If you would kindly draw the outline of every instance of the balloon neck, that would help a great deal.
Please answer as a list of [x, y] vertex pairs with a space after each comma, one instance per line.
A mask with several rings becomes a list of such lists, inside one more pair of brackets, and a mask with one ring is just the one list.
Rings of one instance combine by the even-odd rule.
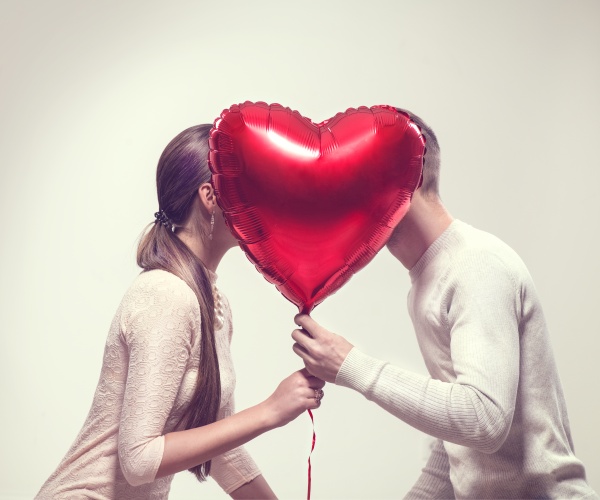
[[302, 314], [310, 315], [310, 314], [314, 307], [314, 304], [304, 304], [299, 306], [299, 313]]

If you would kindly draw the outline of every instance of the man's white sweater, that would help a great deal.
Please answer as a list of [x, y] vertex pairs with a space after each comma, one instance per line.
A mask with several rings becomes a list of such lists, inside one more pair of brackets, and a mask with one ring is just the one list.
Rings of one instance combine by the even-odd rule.
[[566, 407], [539, 298], [528, 270], [515, 252], [496, 237], [456, 220], [430, 247], [410, 271], [412, 286], [408, 299], [408, 306], [422, 354], [430, 376], [413, 373], [366, 355], [355, 348], [348, 355], [337, 376], [336, 383], [356, 390], [410, 425], [438, 439], [423, 473], [409, 494], [410, 498], [597, 498], [586, 482], [584, 466], [574, 455]]

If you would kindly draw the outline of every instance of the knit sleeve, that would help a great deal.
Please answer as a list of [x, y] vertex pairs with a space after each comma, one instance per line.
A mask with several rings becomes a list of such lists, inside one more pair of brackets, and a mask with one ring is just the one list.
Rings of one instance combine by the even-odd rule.
[[[228, 494], [259, 476], [261, 472], [245, 448], [242, 446], [228, 451], [212, 459], [211, 475], [223, 490]], [[221, 408], [218, 418], [225, 418], [235, 413], [234, 400], [233, 395], [229, 402]]]
[[164, 448], [164, 428], [179, 390], [190, 354], [194, 314], [198, 314], [196, 296], [182, 281], [171, 275], [156, 272], [151, 276], [141, 278], [139, 285], [131, 292], [128, 308], [123, 315], [121, 330], [129, 355], [128, 370], [119, 430], [118, 453], [121, 469], [128, 482], [134, 487], [154, 480], [162, 459]]
[[442, 441], [438, 439], [433, 444], [429, 458], [419, 478], [408, 494], [403, 498], [406, 500], [432, 500], [436, 499], [440, 500], [455, 499], [454, 492], [449, 476], [449, 460]]
[[455, 276], [449, 280], [441, 310], [441, 321], [445, 321], [450, 337], [450, 358], [456, 378], [451, 383], [411, 372], [368, 356], [354, 347], [342, 365], [336, 379], [337, 384], [353, 388], [412, 426], [442, 440], [472, 448], [485, 453], [492, 453], [498, 450], [507, 436], [512, 420], [516, 398], [519, 373], [519, 351], [518, 308], [514, 282], [502, 263], [493, 259], [471, 260], [467, 265], [457, 265]]

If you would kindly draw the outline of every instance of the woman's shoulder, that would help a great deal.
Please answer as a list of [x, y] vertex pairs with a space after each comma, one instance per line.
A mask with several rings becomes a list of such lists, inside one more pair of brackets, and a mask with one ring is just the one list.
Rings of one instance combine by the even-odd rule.
[[135, 278], [130, 288], [131, 289], [165, 289], [186, 291], [193, 294], [192, 290], [184, 280], [172, 273], [161, 269], [152, 269], [154, 270], [143, 271]]
[[142, 271], [135, 279], [127, 291], [124, 298], [124, 303], [130, 304], [136, 308], [144, 307], [144, 304], [172, 303], [176, 303], [180, 305], [186, 305], [195, 309], [197, 308], [197, 299], [195, 294], [185, 281], [170, 272], [158, 269]]
[[171, 273], [163, 270], [142, 271], [135, 279], [123, 297], [117, 316], [120, 332], [127, 337], [133, 332], [145, 331], [144, 336], [148, 337], [148, 332], [154, 330], [148, 326], [163, 325], [157, 329], [162, 331], [165, 324], [170, 328], [184, 333], [197, 330], [200, 319], [200, 313], [197, 299], [193, 291], [183, 280]]

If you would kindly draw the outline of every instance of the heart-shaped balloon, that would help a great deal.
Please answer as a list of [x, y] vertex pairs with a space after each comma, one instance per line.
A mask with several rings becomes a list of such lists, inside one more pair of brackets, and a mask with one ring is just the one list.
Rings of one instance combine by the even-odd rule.
[[393, 229], [406, 213], [422, 172], [424, 140], [419, 129], [408, 116], [389, 106], [362, 107], [350, 109], [318, 124], [290, 109], [274, 104], [246, 102], [223, 111], [211, 130], [209, 162], [218, 201], [228, 225], [248, 257], [269, 282], [302, 311], [307, 313], [328, 296], [337, 290], [370, 261], [385, 244]]

